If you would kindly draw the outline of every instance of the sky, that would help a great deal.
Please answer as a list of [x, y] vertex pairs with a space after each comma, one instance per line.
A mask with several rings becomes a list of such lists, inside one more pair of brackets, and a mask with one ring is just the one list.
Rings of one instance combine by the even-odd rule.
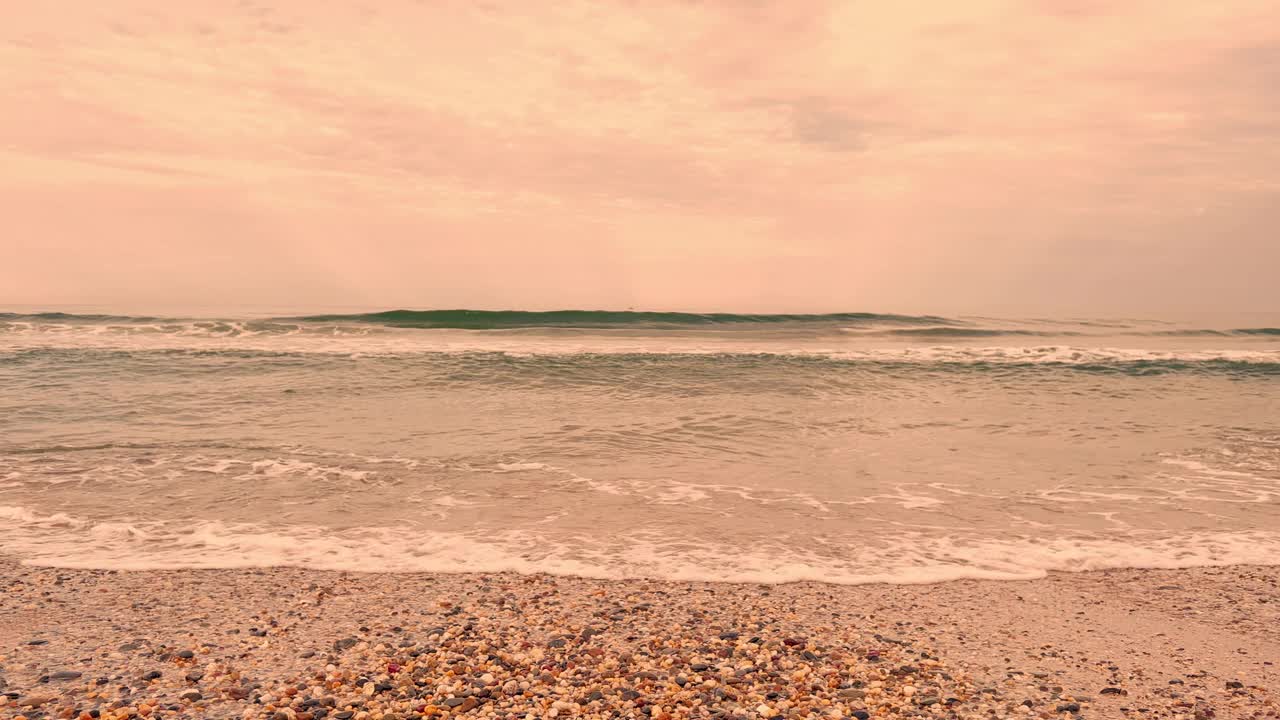
[[1112, 314], [1280, 310], [1280, 5], [1273, 0], [897, 0], [525, 2], [242, 0], [11, 3], [0, 33], [0, 213], [0, 305], [386, 307], [559, 308]]

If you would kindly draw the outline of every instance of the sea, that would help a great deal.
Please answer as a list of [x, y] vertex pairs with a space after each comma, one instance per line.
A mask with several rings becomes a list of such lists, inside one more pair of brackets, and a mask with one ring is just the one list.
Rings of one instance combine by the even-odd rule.
[[1139, 318], [1008, 318], [856, 312], [810, 315], [651, 312], [410, 310], [328, 313], [121, 314], [22, 309], [0, 313], [0, 554], [32, 565], [103, 569], [300, 567], [349, 571], [518, 572], [595, 577], [747, 582], [922, 583], [968, 578], [1027, 579], [1055, 571], [1280, 564], [1280, 316], [1224, 322]]

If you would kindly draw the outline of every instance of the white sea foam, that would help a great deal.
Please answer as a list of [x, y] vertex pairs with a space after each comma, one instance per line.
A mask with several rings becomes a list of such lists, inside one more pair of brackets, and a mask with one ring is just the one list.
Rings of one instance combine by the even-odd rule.
[[431, 499], [432, 504], [442, 507], [452, 508], [455, 507], [461, 507], [474, 505], [477, 503], [448, 495], [443, 495]]
[[[566, 334], [509, 333], [452, 329], [335, 326], [327, 328], [293, 324], [208, 321], [191, 323], [144, 325], [106, 325], [1, 323], [0, 351], [62, 348], [131, 351], [240, 351], [374, 357], [427, 353], [456, 354], [496, 352], [518, 357], [587, 354], [660, 354], [679, 355], [736, 354], [777, 354], [894, 363], [1019, 364], [1102, 365], [1124, 363], [1229, 361], [1240, 363], [1280, 363], [1280, 338], [1231, 339], [1232, 343], [1248, 342], [1248, 347], [1223, 347], [1204, 343], [1223, 342], [1221, 338], [1184, 339], [1184, 346], [1152, 347], [1151, 338], [1141, 338], [1142, 347], [1056, 344], [1032, 345], [982, 345], [971, 342], [952, 342], [929, 345], [871, 340], [863, 336], [823, 337], [715, 335], [670, 333], [642, 336], [604, 332]], [[1116, 338], [1073, 338], [1073, 340], [1112, 341]]]
[[801, 549], [763, 541], [746, 548], [705, 543], [691, 545], [686, 538], [639, 532], [611, 539], [536, 534], [528, 530], [485, 534], [428, 531], [403, 527], [379, 527], [342, 531], [313, 526], [266, 526], [212, 522], [97, 522], [60, 513], [44, 514], [24, 507], [0, 507], [0, 538], [6, 551], [30, 564], [110, 569], [219, 568], [291, 566], [330, 570], [545, 573], [605, 578], [645, 577], [676, 580], [769, 583], [809, 581], [849, 584], [876, 582], [924, 583], [963, 579], [1030, 579], [1055, 571], [1069, 572], [1124, 568], [1183, 568], [1240, 564], [1280, 565], [1280, 532], [1201, 532], [1164, 536], [1137, 532], [1126, 538], [1013, 537], [1005, 539], [932, 537], [910, 532], [881, 538], [876, 546], [855, 546], [829, 537]]
[[667, 504], [680, 505], [699, 502], [708, 499], [712, 496], [704, 489], [694, 484], [675, 482], [669, 482], [658, 487], [651, 496], [651, 501], [660, 504]]
[[6, 522], [37, 529], [71, 528], [76, 529], [84, 527], [89, 523], [84, 519], [64, 513], [41, 514], [29, 508], [18, 506], [0, 506], [0, 522]]
[[252, 464], [248, 461], [235, 459], [218, 459], [205, 464], [202, 462], [190, 463], [186, 465], [187, 469], [197, 472], [216, 474], [221, 474], [238, 465], [247, 464]]
[[373, 471], [352, 469], [339, 466], [319, 464], [292, 458], [270, 458], [250, 462], [251, 471], [237, 476], [237, 479], [253, 479], [257, 477], [274, 478], [290, 476], [301, 476], [314, 479], [329, 478], [339, 478], [363, 483], [369, 481], [374, 475]]
[[126, 540], [147, 539], [151, 537], [147, 531], [133, 524], [124, 522], [99, 522], [89, 526], [90, 535], [98, 539], [112, 540], [121, 539]]
[[501, 472], [505, 473], [514, 472], [523, 472], [541, 470], [552, 470], [557, 469], [543, 463], [537, 462], [515, 462], [513, 463], [498, 463], [492, 468], [476, 468], [476, 470], [481, 471], [487, 470], [493, 472]]

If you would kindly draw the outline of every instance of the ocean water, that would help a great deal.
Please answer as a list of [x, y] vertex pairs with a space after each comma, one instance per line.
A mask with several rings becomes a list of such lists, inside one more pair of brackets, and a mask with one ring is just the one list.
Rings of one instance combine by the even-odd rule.
[[852, 313], [816, 316], [653, 313], [394, 311], [387, 313], [193, 318], [27, 312], [0, 313], [0, 553], [40, 565], [102, 568], [305, 567], [369, 571], [502, 571], [729, 581], [926, 582], [962, 578], [1030, 578], [1052, 570], [1280, 563], [1280, 318], [1222, 324], [1124, 319], [1005, 319]]

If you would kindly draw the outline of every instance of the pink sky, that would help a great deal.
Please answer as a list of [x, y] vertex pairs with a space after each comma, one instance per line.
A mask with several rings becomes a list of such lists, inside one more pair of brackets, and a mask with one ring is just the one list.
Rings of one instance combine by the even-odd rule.
[[693, 310], [1113, 313], [1280, 309], [1280, 5], [1273, 0], [861, 2], [552, 2], [124, 0], [98, 4], [54, 0], [11, 7], [0, 30], [0, 190], [6, 227], [0, 247], [0, 303], [174, 305], [679, 308]]

